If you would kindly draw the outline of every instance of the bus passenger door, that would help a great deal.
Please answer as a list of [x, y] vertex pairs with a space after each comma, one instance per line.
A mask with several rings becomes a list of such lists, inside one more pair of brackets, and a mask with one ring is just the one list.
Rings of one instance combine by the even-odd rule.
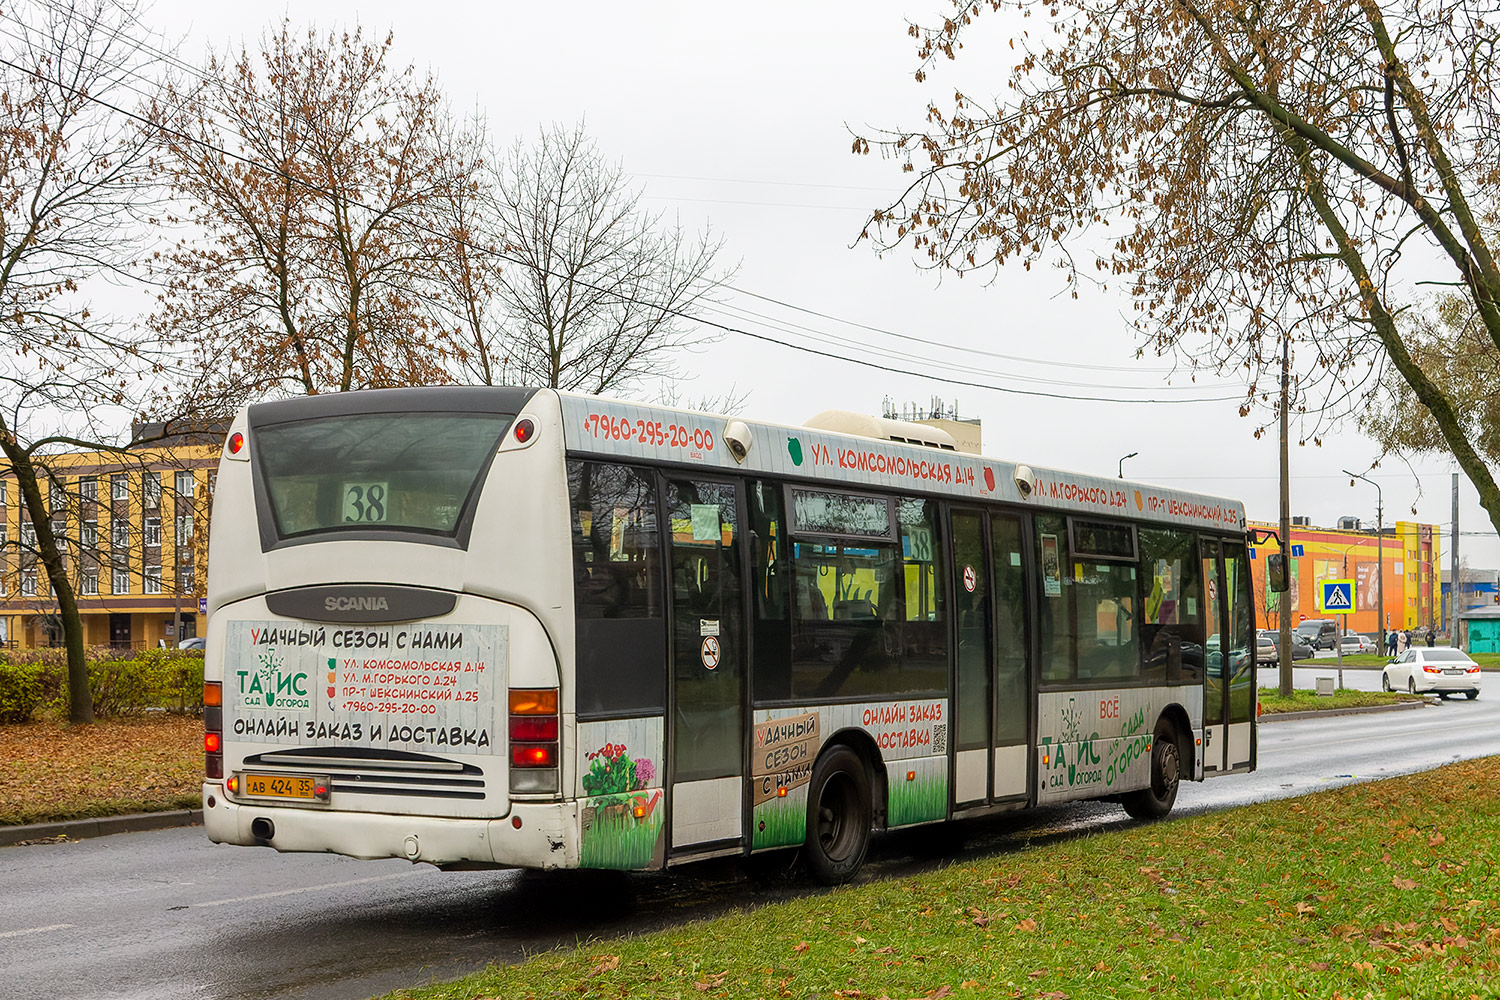
[[1253, 768], [1254, 750], [1254, 720], [1257, 701], [1253, 609], [1245, 547], [1242, 542], [1204, 539], [1200, 542], [1205, 590], [1204, 773], [1220, 773]]
[[666, 538], [670, 571], [672, 659], [668, 733], [669, 853], [679, 854], [738, 847], [742, 837], [745, 690], [740, 533], [738, 490], [734, 483], [668, 478], [665, 483]]
[[954, 508], [951, 517], [957, 609], [957, 672], [953, 710], [955, 730], [954, 803], [956, 808], [1025, 797], [1028, 791], [1027, 747], [1033, 697], [1030, 691], [1021, 518], [1011, 515]]
[[991, 677], [991, 636], [993, 619], [990, 598], [990, 565], [984, 512], [954, 508], [951, 515], [957, 642], [955, 692], [952, 706], [955, 750], [953, 794], [955, 808], [984, 804], [990, 800], [990, 736], [993, 699]]

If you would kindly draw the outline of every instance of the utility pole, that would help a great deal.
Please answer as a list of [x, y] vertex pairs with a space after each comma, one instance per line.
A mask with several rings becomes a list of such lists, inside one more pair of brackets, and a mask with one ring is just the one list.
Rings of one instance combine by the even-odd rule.
[[1459, 598], [1461, 591], [1459, 543], [1459, 477], [1457, 473], [1452, 473], [1452, 524], [1450, 541], [1451, 545], [1450, 597], [1450, 646], [1457, 648], [1459, 644]]
[[[1291, 555], [1289, 489], [1288, 426], [1289, 392], [1289, 335], [1284, 334], [1281, 380], [1279, 434], [1279, 473], [1280, 541], [1289, 583], [1291, 576], [1290, 559]], [[1292, 628], [1290, 620], [1290, 590], [1278, 594], [1278, 606], [1280, 610], [1278, 651], [1279, 667], [1279, 691], [1282, 697], [1291, 697], [1293, 689], [1293, 672], [1290, 648]]]

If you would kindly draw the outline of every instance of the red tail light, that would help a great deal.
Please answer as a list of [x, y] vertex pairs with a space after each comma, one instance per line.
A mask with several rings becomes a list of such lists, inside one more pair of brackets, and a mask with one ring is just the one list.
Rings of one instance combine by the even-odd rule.
[[511, 751], [511, 792], [516, 793], [557, 793], [559, 786], [558, 774], [560, 727], [558, 688], [540, 689], [512, 689], [508, 697], [508, 729]]
[[1424, 673], [1440, 674], [1443, 670], [1439, 667], [1424, 664], [1423, 669]]
[[512, 742], [555, 742], [558, 738], [558, 721], [556, 716], [527, 717], [523, 716], [511, 716], [509, 727], [509, 734]]
[[530, 768], [543, 767], [547, 768], [556, 767], [557, 744], [512, 744], [512, 764], [517, 767]]
[[513, 432], [513, 436], [517, 443], [522, 444], [528, 443], [533, 437], [535, 433], [535, 426], [532, 420], [528, 418], [524, 418], [516, 422]]
[[203, 690], [204, 720], [205, 777], [212, 779], [219, 779], [223, 777], [222, 737], [222, 691], [221, 682], [213, 681], [205, 681]]

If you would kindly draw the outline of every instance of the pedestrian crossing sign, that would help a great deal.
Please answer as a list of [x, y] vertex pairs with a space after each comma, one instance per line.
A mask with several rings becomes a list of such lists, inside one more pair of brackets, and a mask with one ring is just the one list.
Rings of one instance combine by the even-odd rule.
[[1341, 614], [1353, 614], [1355, 603], [1355, 581], [1351, 579], [1322, 580], [1319, 592], [1321, 609], [1324, 613]]

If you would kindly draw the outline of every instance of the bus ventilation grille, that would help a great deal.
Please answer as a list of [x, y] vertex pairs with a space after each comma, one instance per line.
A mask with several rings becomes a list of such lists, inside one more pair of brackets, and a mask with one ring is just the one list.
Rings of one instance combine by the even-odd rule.
[[279, 773], [328, 775], [333, 793], [481, 800], [485, 798], [484, 772], [476, 766], [432, 756], [394, 750], [320, 747], [262, 753], [244, 758], [243, 767], [274, 769]]

